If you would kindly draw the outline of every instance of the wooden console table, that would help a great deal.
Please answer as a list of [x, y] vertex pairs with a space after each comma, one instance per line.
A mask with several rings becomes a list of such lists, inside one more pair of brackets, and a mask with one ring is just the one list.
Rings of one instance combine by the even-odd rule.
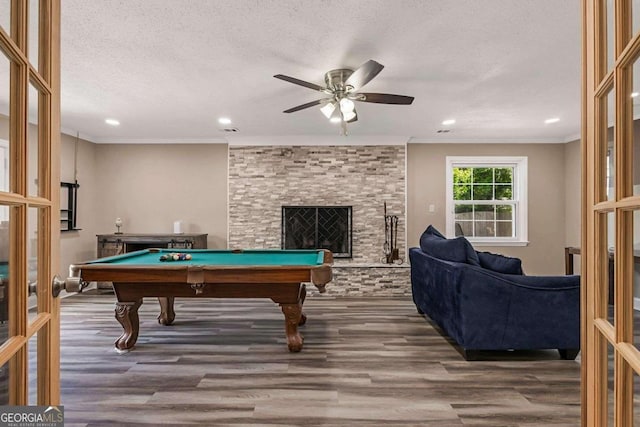
[[565, 275], [574, 275], [574, 264], [573, 255], [580, 255], [580, 247], [565, 247]]
[[[579, 247], [565, 247], [565, 273], [568, 275], [574, 274], [574, 265], [573, 256], [582, 254]], [[614, 270], [615, 272], [614, 261], [614, 252], [609, 250], [609, 294], [608, 296], [609, 300], [609, 304], [613, 304], [614, 299], [615, 279]], [[640, 264], [640, 255], [634, 253], [634, 264]]]
[[[579, 247], [565, 247], [565, 271], [567, 275], [574, 274], [574, 270], [573, 255], [580, 255], [581, 251]], [[634, 264], [640, 264], [640, 252], [634, 250]], [[609, 261], [612, 265], [614, 258], [614, 252], [609, 250]]]
[[207, 249], [207, 234], [139, 234], [127, 233], [117, 234], [101, 234], [97, 235], [97, 257], [101, 258], [153, 247], [160, 248], [189, 249]]
[[[581, 251], [579, 247], [565, 247], [565, 271], [566, 275], [570, 275], [574, 274], [574, 264], [573, 255], [580, 255]], [[613, 252], [609, 252], [609, 267], [608, 271], [609, 275], [609, 279], [608, 304], [614, 304], [614, 295], [615, 283], [613, 257]]]

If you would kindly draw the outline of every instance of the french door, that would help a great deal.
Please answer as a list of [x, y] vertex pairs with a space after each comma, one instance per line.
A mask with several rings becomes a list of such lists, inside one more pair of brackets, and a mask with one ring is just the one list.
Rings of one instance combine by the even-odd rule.
[[1, 180], [0, 195], [0, 405], [55, 405], [59, 403], [59, 301], [52, 296], [52, 276], [59, 268], [58, 246], [60, 225], [59, 203], [60, 85], [60, 0], [0, 0], [0, 139], [8, 143], [8, 160], [0, 165], [0, 171], [9, 180]]

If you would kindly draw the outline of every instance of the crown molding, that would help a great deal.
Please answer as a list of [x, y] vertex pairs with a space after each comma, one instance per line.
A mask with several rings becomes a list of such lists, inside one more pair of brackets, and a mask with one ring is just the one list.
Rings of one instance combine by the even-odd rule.
[[367, 135], [349, 135], [345, 136], [335, 135], [283, 135], [279, 136], [237, 136], [229, 137], [229, 146], [324, 146], [347, 145], [404, 145], [409, 141], [409, 136], [389, 136]]
[[445, 139], [421, 138], [417, 138], [411, 137], [408, 142], [410, 144], [559, 144], [568, 142], [563, 138], [497, 138], [479, 138]]
[[577, 134], [568, 135], [564, 140], [565, 143], [573, 142], [577, 140], [581, 140], [581, 133], [577, 133]]
[[173, 138], [169, 139], [155, 138], [95, 138], [91, 141], [97, 144], [178, 144], [182, 145], [191, 144], [226, 144], [229, 142], [224, 138]]

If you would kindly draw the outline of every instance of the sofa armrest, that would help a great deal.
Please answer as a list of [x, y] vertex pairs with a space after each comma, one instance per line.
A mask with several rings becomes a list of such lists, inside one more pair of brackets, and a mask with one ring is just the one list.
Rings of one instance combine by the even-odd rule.
[[501, 274], [470, 266], [464, 266], [462, 275], [458, 284], [461, 294], [462, 333], [467, 348], [515, 348], [579, 348], [580, 324], [580, 276], [526, 276]]
[[411, 281], [413, 300], [419, 311], [425, 314], [443, 329], [452, 337], [457, 340], [461, 338], [460, 329], [460, 313], [459, 292], [453, 284], [459, 281], [462, 270], [458, 267], [464, 264], [437, 259], [425, 253], [419, 248], [411, 248], [409, 252], [411, 269]]

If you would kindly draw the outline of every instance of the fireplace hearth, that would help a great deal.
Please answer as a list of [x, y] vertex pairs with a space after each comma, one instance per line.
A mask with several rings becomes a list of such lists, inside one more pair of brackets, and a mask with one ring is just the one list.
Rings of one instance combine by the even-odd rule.
[[282, 206], [282, 230], [281, 248], [286, 249], [329, 249], [335, 258], [352, 258], [352, 206]]

